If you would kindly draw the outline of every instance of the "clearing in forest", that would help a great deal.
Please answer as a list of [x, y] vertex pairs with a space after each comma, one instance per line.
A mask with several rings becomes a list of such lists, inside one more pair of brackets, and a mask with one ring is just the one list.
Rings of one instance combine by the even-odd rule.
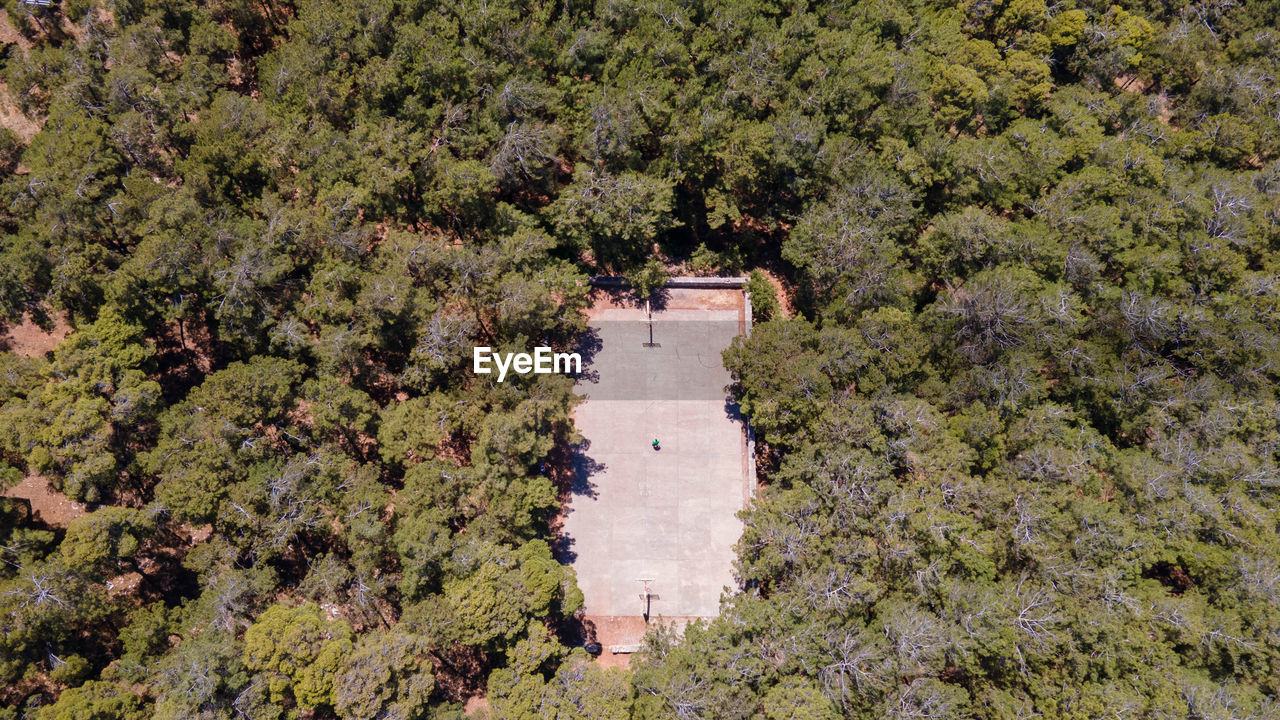
[[[575, 411], [576, 427], [585, 440], [575, 455], [575, 480], [562, 527], [562, 549], [574, 568], [585, 599], [588, 628], [605, 647], [604, 660], [609, 661], [609, 646], [640, 643], [645, 626], [643, 616], [677, 622], [718, 615], [720, 594], [737, 587], [732, 571], [733, 549], [743, 530], [737, 515], [750, 496], [749, 460], [744, 426], [725, 389], [731, 380], [720, 354], [746, 327], [746, 310], [741, 290], [668, 289], [654, 302], [651, 338], [648, 312], [623, 300], [620, 294], [598, 290], [588, 319], [592, 330], [583, 356], [585, 373], [575, 389], [587, 399]], [[649, 602], [646, 609], [643, 580], [648, 580]]]

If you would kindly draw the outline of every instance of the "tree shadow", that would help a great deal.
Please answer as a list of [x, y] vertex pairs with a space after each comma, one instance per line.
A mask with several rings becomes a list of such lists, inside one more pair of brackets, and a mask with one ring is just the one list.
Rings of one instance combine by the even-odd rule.
[[585, 438], [575, 443], [569, 443], [562, 438], [551, 451], [544, 466], [549, 470], [550, 478], [556, 487], [562, 503], [566, 502], [574, 495], [582, 495], [592, 498], [596, 498], [596, 486], [591, 477], [606, 470], [608, 466], [590, 457], [587, 453], [591, 443]]
[[596, 624], [579, 613], [562, 619], [556, 624], [556, 634], [563, 644], [569, 647], [581, 647], [589, 643], [598, 642]]
[[634, 309], [644, 309], [646, 300], [650, 302], [651, 310], [658, 311], [666, 309], [670, 298], [670, 290], [665, 287], [658, 288], [652, 291], [648, 297], [641, 296], [634, 288], [627, 284], [623, 283], [616, 285], [595, 287], [592, 291], [607, 297], [610, 302], [623, 307]]
[[732, 395], [726, 395], [723, 407], [727, 417], [731, 420], [745, 425], [747, 421], [741, 410], [740, 404], [736, 401]]
[[156, 352], [157, 380], [161, 386], [161, 393], [167, 402], [173, 403], [182, 399], [209, 374], [224, 363], [218, 362], [216, 348], [210, 331], [200, 316], [168, 322], [153, 330], [151, 334]]
[[[54, 538], [54, 548], [60, 543], [65, 533], [65, 529], [51, 523], [41, 516], [39, 512], [33, 509], [30, 499], [21, 497], [0, 496], [0, 525], [6, 533], [12, 529], [22, 528], [50, 532]], [[9, 548], [0, 546], [0, 558], [3, 558], [3, 552]]]
[[[659, 312], [666, 309], [670, 299], [670, 290], [664, 287], [653, 291], [648, 298], [652, 311]], [[641, 297], [633, 291], [629, 294], [637, 308], [643, 308], [645, 303], [646, 298]]]
[[577, 558], [576, 550], [574, 550], [575, 540], [563, 532], [563, 527], [558, 532], [554, 534], [549, 544], [552, 555], [555, 560], [562, 565], [571, 565]]
[[[590, 457], [587, 453], [591, 441], [584, 439], [572, 445], [562, 441], [553, 449], [548, 459], [551, 469], [552, 479], [557, 488], [562, 511], [568, 511], [568, 505], [574, 496], [597, 497], [597, 487], [591, 478], [607, 469], [606, 465]], [[575, 540], [564, 531], [562, 514], [552, 522], [551, 549], [558, 562], [570, 565], [577, 557], [574, 547]]]
[[582, 495], [595, 499], [597, 495], [596, 486], [591, 477], [607, 470], [607, 466], [590, 457], [586, 452], [590, 445], [590, 441], [585, 439], [572, 447], [572, 461], [573, 473], [570, 491], [573, 495]]
[[484, 684], [490, 664], [489, 659], [481, 649], [460, 644], [440, 649], [431, 654], [435, 671], [436, 687], [446, 700], [461, 703], [484, 692]]
[[596, 356], [603, 348], [603, 342], [597, 330], [590, 327], [578, 337], [573, 349], [581, 358], [582, 363], [581, 372], [569, 375], [577, 382], [583, 382], [594, 384], [599, 383], [599, 373], [594, 367], [594, 360]]

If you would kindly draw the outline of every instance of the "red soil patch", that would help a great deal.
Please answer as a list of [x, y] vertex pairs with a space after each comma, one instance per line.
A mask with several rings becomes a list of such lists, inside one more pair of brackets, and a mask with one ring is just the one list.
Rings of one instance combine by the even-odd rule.
[[50, 487], [46, 479], [39, 475], [29, 474], [17, 485], [5, 491], [4, 496], [28, 500], [31, 508], [33, 518], [55, 527], [66, 528], [74, 519], [88, 513], [84, 504], [71, 501], [60, 492]]
[[1133, 74], [1123, 74], [1113, 79], [1114, 84], [1119, 88], [1127, 92], [1138, 93], [1144, 93], [1151, 84], [1147, 81], [1142, 79]]
[[142, 580], [141, 574], [137, 572], [130, 572], [112, 578], [106, 582], [107, 593], [109, 597], [131, 597], [137, 594], [139, 586]]
[[584, 617], [584, 625], [590, 638], [601, 644], [604, 648], [596, 660], [602, 666], [629, 669], [631, 653], [614, 653], [610, 650], [611, 646], [641, 644], [648, 626], [642, 616], [588, 616]]
[[605, 309], [628, 308], [635, 308], [636, 304], [633, 295], [628, 291], [608, 289], [596, 287], [590, 290], [588, 294], [589, 306], [585, 312], [590, 317], [593, 311]]
[[188, 544], [192, 546], [207, 541], [212, 535], [213, 529], [211, 524], [207, 524], [195, 527], [184, 524], [181, 527], [183, 533], [188, 536]]
[[645, 635], [651, 626], [664, 625], [681, 633], [687, 624], [697, 618], [681, 617], [652, 617], [647, 623], [641, 616], [596, 616], [588, 615], [582, 620], [589, 639], [600, 643], [604, 648], [595, 661], [603, 667], [619, 667], [628, 670], [634, 653], [613, 653], [610, 646], [643, 645]]
[[32, 47], [31, 41], [21, 34], [18, 30], [12, 23], [7, 13], [0, 13], [0, 42], [5, 44], [14, 43], [18, 45], [24, 53]]
[[38, 133], [41, 127], [40, 123], [26, 116], [22, 111], [18, 103], [8, 90], [7, 84], [0, 82], [0, 126], [10, 130], [19, 136], [24, 143], [29, 143], [34, 136]]
[[718, 290], [673, 288], [668, 290], [664, 309], [672, 310], [679, 309], [706, 310], [730, 310], [741, 309], [745, 307], [743, 292], [737, 289]]
[[8, 350], [24, 357], [42, 357], [53, 350], [73, 331], [67, 322], [65, 314], [59, 313], [54, 316], [54, 328], [47, 332], [31, 321], [30, 317], [24, 317], [22, 324], [7, 328], [0, 336], [0, 350]]
[[[0, 126], [16, 133], [27, 144], [40, 129], [41, 123], [27, 117], [21, 110], [19, 104], [10, 91], [6, 83], [0, 83]], [[26, 55], [32, 47], [32, 42], [23, 35], [12, 23], [7, 13], [0, 12], [0, 45], [16, 44], [22, 56]], [[19, 172], [23, 172], [20, 166]]]
[[[663, 291], [665, 295], [661, 304], [663, 310], [728, 310], [744, 308], [743, 292], [738, 289], [708, 289], [670, 288]], [[593, 317], [603, 310], [612, 309], [643, 309], [644, 305], [643, 301], [637, 303], [633, 294], [628, 290], [619, 290], [604, 288], [593, 288], [588, 296], [590, 307], [585, 311], [588, 317]]]

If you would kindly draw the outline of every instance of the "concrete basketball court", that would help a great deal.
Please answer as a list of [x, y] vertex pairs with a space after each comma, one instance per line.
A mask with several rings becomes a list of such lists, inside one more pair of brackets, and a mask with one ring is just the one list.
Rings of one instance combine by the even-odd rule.
[[[745, 430], [724, 390], [731, 380], [720, 354], [745, 327], [745, 310], [741, 291], [668, 289], [664, 308], [653, 313], [653, 339], [659, 346], [650, 348], [645, 310], [619, 302], [616, 295], [600, 292], [588, 317], [597, 345], [593, 357], [584, 356], [585, 377], [575, 389], [586, 398], [575, 412], [576, 427], [585, 439], [575, 458], [575, 483], [562, 527], [565, 548], [585, 597], [585, 611], [604, 645], [639, 643], [644, 623], [615, 622], [643, 615], [642, 578], [650, 578], [650, 618], [684, 619], [717, 616], [722, 593], [737, 591], [731, 563], [743, 526], [736, 516], [750, 496]], [[661, 440], [661, 451], [651, 449], [654, 438]]]

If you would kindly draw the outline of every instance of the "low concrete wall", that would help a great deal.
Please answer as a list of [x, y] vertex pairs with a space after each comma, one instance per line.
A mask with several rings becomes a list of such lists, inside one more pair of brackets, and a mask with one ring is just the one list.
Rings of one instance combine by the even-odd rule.
[[[672, 277], [663, 286], [669, 288], [722, 289], [737, 289], [745, 287], [748, 277]], [[624, 278], [608, 276], [596, 276], [590, 278], [589, 282], [592, 286], [611, 288], [625, 288], [630, 286]]]
[[748, 279], [744, 277], [683, 277], [669, 279], [664, 287], [679, 288], [735, 289], [744, 288]]

